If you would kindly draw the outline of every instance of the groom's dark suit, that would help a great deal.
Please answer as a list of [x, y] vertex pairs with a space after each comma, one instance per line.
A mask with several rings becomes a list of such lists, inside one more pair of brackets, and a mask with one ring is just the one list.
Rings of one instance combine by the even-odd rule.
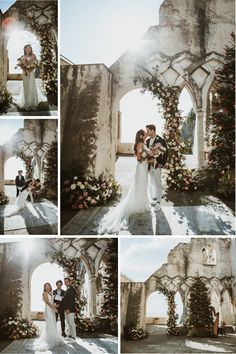
[[[154, 146], [159, 143], [166, 149], [165, 153], [162, 154], [156, 158], [156, 167], [154, 168], [157, 168], [159, 164], [163, 168], [166, 163], [168, 155], [168, 148], [165, 140], [161, 137], [157, 135], [154, 141], [153, 142], [152, 146], [154, 147]], [[151, 138], [149, 138], [146, 140], [146, 144], [149, 149], [149, 147], [151, 148], [150, 144]], [[149, 163], [149, 170], [151, 166]]]
[[[58, 309], [57, 307], [58, 313], [56, 313], [56, 321], [58, 320], [58, 316], [60, 317], [61, 325], [62, 334], [63, 333], [65, 333], [65, 321], [64, 304], [64, 300], [65, 292], [62, 288], [61, 291], [60, 296], [64, 297], [63, 298], [62, 301], [56, 300], [54, 300], [54, 304], [55, 303], [59, 305]], [[57, 295], [58, 294], [58, 290], [56, 288], [53, 292], [53, 295]]]
[[71, 313], [74, 313], [75, 311], [75, 298], [76, 294], [75, 289], [71, 286], [69, 287], [68, 287], [65, 293], [64, 300], [64, 309], [66, 310], [70, 310]]
[[16, 197], [18, 197], [20, 191], [21, 190], [17, 188], [19, 187], [23, 187], [25, 184], [25, 180], [24, 176], [20, 175], [22, 176], [17, 175], [15, 179], [16, 191]]

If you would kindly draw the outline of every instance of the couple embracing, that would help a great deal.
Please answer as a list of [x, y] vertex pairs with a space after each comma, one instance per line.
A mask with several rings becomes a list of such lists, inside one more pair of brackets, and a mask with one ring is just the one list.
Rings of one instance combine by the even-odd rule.
[[25, 208], [28, 197], [30, 197], [31, 203], [33, 203], [33, 198], [32, 194], [38, 192], [41, 188], [41, 183], [39, 179], [32, 179], [26, 180], [24, 176], [23, 177], [23, 172], [24, 171], [20, 170], [17, 175], [15, 179], [16, 189], [16, 199], [14, 204], [12, 205], [7, 206], [5, 210], [4, 211], [0, 213], [0, 217], [9, 217], [13, 215], [18, 214], [21, 210]]
[[160, 204], [161, 202], [162, 192], [161, 171], [167, 161], [168, 151], [166, 141], [157, 134], [155, 125], [146, 125], [146, 130], [141, 129], [136, 134], [134, 147], [134, 151], [137, 161], [135, 175], [127, 195], [116, 207], [111, 209], [102, 219], [98, 227], [98, 233], [103, 234], [114, 234], [118, 233], [123, 229], [128, 229], [129, 216], [136, 214], [143, 213], [151, 210], [152, 206], [157, 213], [161, 208]]

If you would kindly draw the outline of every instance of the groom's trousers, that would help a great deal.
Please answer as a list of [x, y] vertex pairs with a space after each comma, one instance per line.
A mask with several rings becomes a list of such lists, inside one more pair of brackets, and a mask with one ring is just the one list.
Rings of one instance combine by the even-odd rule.
[[155, 170], [153, 166], [151, 166], [149, 172], [149, 194], [151, 199], [156, 199], [159, 203], [161, 202], [162, 194], [162, 189], [161, 172], [161, 168], [156, 168]]
[[76, 339], [76, 331], [75, 318], [75, 314], [71, 312], [68, 315], [65, 311], [66, 324], [67, 322], [68, 329], [69, 331], [69, 335]]

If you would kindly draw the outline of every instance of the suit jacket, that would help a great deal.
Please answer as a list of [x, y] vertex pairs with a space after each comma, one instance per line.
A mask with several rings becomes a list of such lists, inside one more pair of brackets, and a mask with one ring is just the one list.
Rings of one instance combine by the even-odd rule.
[[[164, 148], [165, 146], [166, 150], [164, 154], [162, 154], [156, 158], [156, 167], [157, 169], [158, 165], [161, 165], [161, 167], [164, 167], [165, 163], [166, 165], [168, 154], [168, 148], [165, 140], [161, 137], [157, 135], [153, 143], [153, 145], [160, 143]], [[147, 138], [146, 144], [149, 149], [150, 146], [150, 140], [152, 138], [149, 138], [148, 140]], [[149, 167], [150, 169], [150, 164]]]
[[27, 180], [26, 183], [25, 182], [23, 189], [22, 187], [22, 191], [26, 190], [29, 186], [29, 184], [33, 181], [31, 180]]
[[75, 301], [76, 293], [75, 289], [71, 286], [66, 290], [64, 298], [64, 310], [70, 310], [71, 313], [75, 312]]
[[17, 175], [15, 179], [16, 188], [17, 187], [23, 187], [25, 184], [25, 180], [24, 176], [21, 176], [21, 180], [19, 179], [19, 175]]
[[[61, 306], [57, 309], [60, 311], [64, 311], [64, 299], [61, 300], [63, 301], [59, 301], [54, 299], [54, 303], [58, 304], [59, 305]], [[61, 296], [64, 297], [65, 293], [65, 292], [62, 288], [61, 290]], [[57, 289], [53, 290], [53, 295], [56, 295], [57, 293]]]

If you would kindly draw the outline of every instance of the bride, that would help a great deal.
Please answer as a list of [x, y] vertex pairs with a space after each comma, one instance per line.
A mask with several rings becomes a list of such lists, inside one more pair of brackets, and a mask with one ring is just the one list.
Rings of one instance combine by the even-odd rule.
[[16, 99], [16, 104], [21, 108], [27, 110], [36, 110], [40, 102], [46, 101], [46, 98], [42, 94], [40, 88], [37, 86], [35, 76], [35, 70], [38, 64], [37, 58], [33, 52], [32, 46], [28, 44], [24, 46], [24, 54], [18, 61], [18, 65], [22, 70], [23, 87], [19, 96], [17, 100]]
[[7, 206], [5, 210], [0, 215], [0, 217], [9, 217], [17, 213], [25, 207], [25, 204], [29, 195], [31, 195], [32, 192], [36, 192], [40, 190], [41, 188], [40, 180], [38, 179], [37, 179], [33, 181], [31, 180], [27, 181], [20, 194], [19, 195], [16, 199], [15, 204], [11, 206]]
[[111, 234], [118, 233], [123, 229], [127, 228], [128, 224], [128, 220], [131, 215], [144, 212], [150, 210], [150, 204], [148, 194], [148, 164], [147, 159], [142, 156], [145, 156], [148, 149], [145, 143], [147, 137], [147, 133], [143, 130], [139, 130], [136, 134], [134, 149], [135, 157], [136, 155], [137, 161], [136, 170], [134, 178], [127, 195], [120, 203], [103, 217], [98, 228], [98, 234]]
[[39, 339], [35, 340], [33, 344], [26, 346], [26, 349], [36, 351], [46, 351], [65, 344], [58, 334], [55, 314], [57, 313], [57, 309], [58, 305], [53, 303], [54, 297], [52, 292], [52, 288], [50, 284], [45, 282], [43, 292], [43, 300], [45, 303], [45, 326], [43, 331]]

